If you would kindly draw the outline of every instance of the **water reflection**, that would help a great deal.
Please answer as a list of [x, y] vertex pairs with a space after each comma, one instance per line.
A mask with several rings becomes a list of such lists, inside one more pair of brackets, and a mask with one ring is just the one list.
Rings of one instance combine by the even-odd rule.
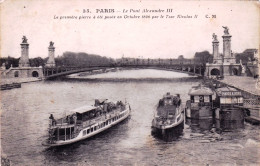
[[211, 130], [213, 126], [214, 122], [213, 124], [213, 119], [199, 119], [201, 120], [195, 119], [186, 119], [185, 124], [188, 124], [186, 125], [190, 126], [191, 130], [196, 132], [197, 131]]
[[244, 120], [239, 121], [235, 121], [219, 120], [215, 120], [215, 124], [217, 129], [221, 131], [232, 131], [238, 129], [243, 129], [244, 127]]
[[162, 140], [166, 142], [169, 142], [176, 141], [180, 140], [182, 135], [183, 135], [183, 125], [179, 125], [178, 127], [165, 130], [163, 130], [163, 131], [154, 127], [152, 127], [151, 135], [155, 138], [158, 139]]
[[226, 132], [229, 131], [233, 131], [237, 129], [243, 129], [244, 127], [244, 121], [233, 121], [221, 120], [223, 121], [212, 119], [186, 119], [185, 124], [188, 124], [186, 125], [190, 126], [191, 130], [195, 132], [204, 131], [210, 131], [220, 133], [224, 131]]

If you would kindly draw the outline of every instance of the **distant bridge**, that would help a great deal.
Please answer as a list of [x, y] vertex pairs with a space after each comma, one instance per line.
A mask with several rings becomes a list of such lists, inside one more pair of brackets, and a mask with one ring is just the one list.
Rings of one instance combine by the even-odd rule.
[[116, 70], [116, 68], [125, 69], [134, 69], [132, 68], [139, 69], [149, 69], [164, 70], [177, 72], [186, 73], [190, 75], [199, 76], [203, 76], [204, 74], [205, 68], [203, 65], [199, 64], [183, 64], [161, 65], [155, 64], [157, 65], [127, 65], [123, 64], [125, 65], [115, 65], [97, 66], [77, 67], [44, 67], [43, 69], [43, 73], [46, 79], [52, 79], [72, 74], [83, 72], [90, 72], [91, 74], [108, 72], [112, 70]]

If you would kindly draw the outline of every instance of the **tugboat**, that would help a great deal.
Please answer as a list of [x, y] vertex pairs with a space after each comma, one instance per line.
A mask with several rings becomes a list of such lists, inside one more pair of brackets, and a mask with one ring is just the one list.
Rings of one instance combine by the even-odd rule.
[[178, 94], [175, 96], [172, 95], [168, 92], [167, 94], [163, 96], [163, 98], [159, 100], [159, 104], [158, 104], [154, 118], [152, 122], [152, 128], [154, 133], [159, 133], [164, 134], [169, 130], [173, 130], [182, 132], [182, 131], [184, 127], [184, 118], [183, 111], [181, 106], [181, 102], [180, 95]]
[[192, 87], [189, 92], [190, 100], [187, 101], [186, 104], [185, 112], [186, 118], [195, 119], [212, 119], [213, 117], [213, 103], [212, 96], [214, 93], [211, 89], [211, 88], [204, 86], [200, 84], [199, 86]]
[[91, 106], [87, 105], [74, 110], [70, 111], [70, 114], [65, 117], [55, 120], [52, 113], [49, 118], [50, 121], [48, 131], [49, 135], [47, 140], [42, 143], [44, 145], [50, 147], [66, 145], [74, 143], [79, 141], [93, 136], [119, 123], [124, 120], [130, 115], [131, 109], [130, 105], [126, 102], [124, 103], [121, 101], [113, 102], [109, 102], [106, 100], [101, 101], [99, 100], [95, 100], [95, 105]]

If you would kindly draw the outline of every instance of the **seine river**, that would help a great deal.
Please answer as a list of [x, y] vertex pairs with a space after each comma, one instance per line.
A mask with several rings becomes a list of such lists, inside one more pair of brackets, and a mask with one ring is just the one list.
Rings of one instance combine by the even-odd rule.
[[[184, 105], [188, 97], [188, 92], [191, 87], [198, 84], [200, 80], [185, 74], [148, 69], [146, 70], [139, 70], [121, 71], [89, 76], [85, 76], [78, 80], [76, 79], [39, 82], [23, 84], [21, 88], [1, 92], [1, 139], [2, 153], [15, 165], [116, 165], [164, 165], [256, 165], [260, 165], [259, 156], [259, 145], [260, 141], [259, 132], [259, 126], [255, 126], [245, 123], [244, 128], [234, 130], [227, 132], [217, 132], [213, 124], [207, 121], [191, 122], [187, 121], [183, 133], [178, 135], [170, 134], [163, 137], [154, 136], [151, 132], [151, 125], [154, 111], [159, 100], [167, 91], [173, 94], [180, 93]], [[132, 110], [131, 117], [114, 127], [94, 137], [65, 147], [48, 149], [40, 144], [47, 136], [48, 118], [51, 113], [57, 118], [63, 116], [64, 112], [87, 104], [91, 105], [94, 104], [94, 99], [104, 99], [106, 98], [113, 100], [127, 100], [131, 105]]]

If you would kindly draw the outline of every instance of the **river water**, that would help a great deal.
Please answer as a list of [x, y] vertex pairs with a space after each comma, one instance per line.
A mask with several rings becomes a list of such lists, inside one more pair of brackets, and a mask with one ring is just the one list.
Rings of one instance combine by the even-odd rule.
[[[115, 73], [108, 73], [83, 77], [79, 80], [75, 79], [54, 81], [39, 82], [23, 84], [22, 88], [1, 92], [1, 105], [2, 109], [1, 118], [1, 139], [2, 153], [15, 165], [132, 165], [230, 165], [260, 165], [259, 156], [259, 145], [260, 141], [259, 134], [259, 126], [255, 126], [245, 123], [244, 128], [234, 130], [227, 132], [215, 132], [215, 129], [211, 122], [204, 121], [192, 122], [187, 121], [182, 134], [159, 137], [151, 134], [151, 124], [155, 107], [160, 98], [167, 92], [171, 92], [172, 94], [179, 93], [184, 104], [188, 97], [188, 92], [191, 86], [198, 85], [200, 80], [184, 74], [167, 71], [159, 71], [151, 70], [139, 70], [119, 71]], [[132, 110], [131, 117], [114, 127], [92, 138], [68, 146], [57, 148], [46, 148], [40, 144], [46, 138], [47, 132], [49, 114], [52, 113], [57, 118], [63, 116], [65, 111], [79, 107], [86, 104], [92, 105], [97, 98], [107, 98], [113, 100], [127, 100], [131, 105]]]

